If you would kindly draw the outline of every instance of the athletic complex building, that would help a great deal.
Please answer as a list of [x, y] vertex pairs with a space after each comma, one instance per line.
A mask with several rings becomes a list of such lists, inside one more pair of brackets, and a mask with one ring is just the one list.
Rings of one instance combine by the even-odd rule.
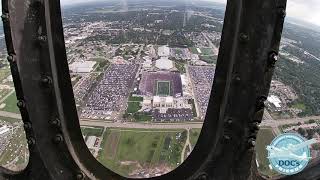
[[164, 71], [159, 72], [143, 72], [139, 86], [139, 95], [144, 97], [143, 105], [143, 109], [152, 109], [154, 119], [158, 121], [171, 121], [192, 120], [193, 116], [191, 107], [183, 97], [183, 87], [180, 72]]
[[171, 96], [176, 97], [174, 98], [181, 97], [183, 94], [182, 87], [182, 83], [180, 73], [176, 72], [144, 72], [142, 75], [141, 81], [139, 87], [139, 88], [141, 95], [148, 96]]

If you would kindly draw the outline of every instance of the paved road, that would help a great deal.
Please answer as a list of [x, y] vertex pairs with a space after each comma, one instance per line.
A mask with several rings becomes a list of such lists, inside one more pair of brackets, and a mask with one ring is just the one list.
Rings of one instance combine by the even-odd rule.
[[185, 159], [185, 152], [188, 146], [191, 152], [192, 148], [190, 141], [190, 129], [187, 129], [187, 138], [181, 154], [181, 162], [180, 160], [181, 164], [182, 164]]
[[207, 33], [202, 32], [202, 34], [208, 42], [211, 49], [212, 48], [214, 52], [214, 55], [218, 55], [219, 51], [219, 49], [215, 46], [207, 35]]
[[185, 129], [202, 128], [203, 123], [202, 122], [196, 123], [143, 123], [123, 122], [117, 122], [90, 120], [81, 120], [80, 123], [83, 126], [99, 126], [104, 127], [123, 128], [142, 129]]
[[0, 111], [0, 116], [5, 117], [16, 119], [22, 119], [20, 114], [13, 113], [4, 111]]
[[[196, 122], [174, 123], [146, 123], [124, 122], [114, 122], [98, 120], [94, 120], [82, 119], [80, 122], [81, 125], [86, 126], [92, 126], [109, 127], [122, 128], [143, 129], [185, 129], [202, 128], [203, 123], [201, 122]], [[299, 122], [303, 123], [308, 121], [311, 120], [320, 120], [320, 116], [312, 116], [303, 118], [286, 119], [268, 120], [264, 120], [261, 124], [261, 126], [270, 126], [275, 128], [276, 127], [287, 124], [294, 124]], [[9, 112], [1, 111], [0, 112], [0, 116], [5, 117], [7, 117], [17, 119], [21, 119], [21, 115], [19, 114]]]
[[301, 122], [302, 123], [306, 122], [310, 120], [320, 120], [320, 116], [312, 116], [308, 117], [302, 118], [284, 119], [270, 120], [268, 120], [262, 121], [261, 126], [267, 126], [276, 127], [287, 124], [293, 124]]

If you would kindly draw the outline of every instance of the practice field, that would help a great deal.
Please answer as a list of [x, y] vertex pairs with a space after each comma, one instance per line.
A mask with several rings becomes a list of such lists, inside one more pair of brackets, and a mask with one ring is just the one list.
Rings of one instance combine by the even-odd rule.
[[170, 88], [171, 86], [170, 81], [157, 81], [157, 89], [156, 87], [157, 93], [155, 93], [159, 96], [170, 96]]
[[261, 127], [258, 134], [256, 144], [256, 158], [259, 164], [258, 170], [263, 174], [266, 175], [271, 176], [276, 175], [276, 172], [269, 169], [269, 160], [267, 159], [268, 153], [266, 149], [266, 146], [270, 144], [275, 137], [274, 132], [273, 134], [272, 128], [265, 127]]
[[193, 148], [194, 148], [198, 140], [199, 136], [201, 132], [201, 129], [191, 129], [190, 132], [190, 142]]
[[17, 106], [17, 100], [16, 93], [12, 93], [11, 95], [7, 97], [3, 103], [5, 104], [4, 108], [0, 110], [4, 111], [16, 113], [19, 113], [19, 110]]
[[100, 163], [123, 176], [128, 176], [133, 171], [142, 167], [146, 168], [159, 165], [160, 164], [165, 164], [170, 167], [175, 168], [180, 161], [182, 149], [186, 140], [186, 133], [182, 130], [165, 130], [161, 129], [157, 130], [155, 129], [151, 130], [147, 129], [125, 129], [113, 128], [111, 129], [107, 129], [101, 146], [102, 150], [99, 152], [98, 159]]

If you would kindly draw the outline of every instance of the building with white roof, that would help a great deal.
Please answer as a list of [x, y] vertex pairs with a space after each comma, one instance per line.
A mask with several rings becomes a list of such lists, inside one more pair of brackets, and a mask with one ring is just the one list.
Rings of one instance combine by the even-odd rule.
[[156, 61], [156, 67], [161, 70], [169, 70], [175, 67], [174, 66], [174, 65], [172, 61], [167, 58], [169, 57], [161, 57], [160, 59]]
[[158, 56], [163, 57], [168, 57], [170, 54], [170, 48], [167, 46], [160, 46], [158, 49]]
[[153, 107], [156, 108], [173, 108], [174, 98], [172, 96], [162, 97], [158, 96], [154, 96], [153, 99]]
[[175, 67], [174, 66], [174, 65], [172, 61], [168, 59], [168, 58], [170, 54], [170, 48], [167, 46], [162, 46], [158, 48], [158, 56], [160, 56], [160, 59], [156, 61], [156, 67], [161, 70], [169, 70]]
[[280, 98], [274, 95], [272, 95], [268, 97], [267, 100], [268, 101], [273, 104], [276, 108], [281, 108], [282, 107], [281, 104], [281, 100], [279, 99]]
[[69, 67], [72, 72], [79, 73], [88, 73], [92, 71], [96, 63], [95, 61], [76, 61], [78, 62], [73, 62], [73, 63], [69, 65]]

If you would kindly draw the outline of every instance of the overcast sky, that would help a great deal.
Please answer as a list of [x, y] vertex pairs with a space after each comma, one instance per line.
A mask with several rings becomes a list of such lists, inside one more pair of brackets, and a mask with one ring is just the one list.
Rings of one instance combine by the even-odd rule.
[[[320, 26], [320, 0], [288, 0], [287, 13], [288, 17], [292, 17], [309, 22]], [[69, 4], [73, 4], [81, 2], [97, 1], [95, 0], [60, 0], [63, 5]], [[210, 1], [217, 2], [226, 3], [226, 0], [208, 0]]]

